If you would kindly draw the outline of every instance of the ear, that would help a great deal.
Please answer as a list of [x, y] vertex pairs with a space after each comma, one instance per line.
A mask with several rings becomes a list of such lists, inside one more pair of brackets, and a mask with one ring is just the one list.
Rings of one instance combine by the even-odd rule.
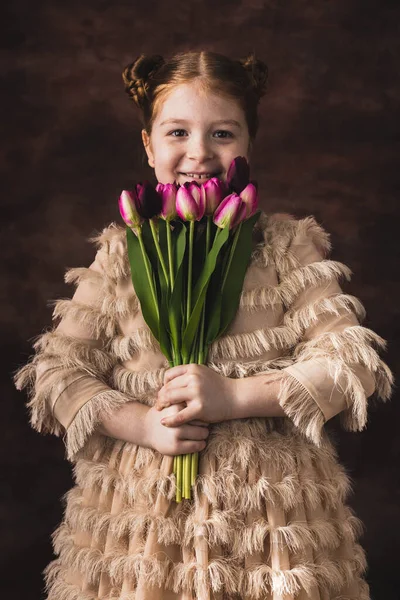
[[150, 137], [145, 129], [141, 129], [143, 130], [141, 131], [143, 144], [148, 158], [148, 162], [150, 167], [154, 168], [154, 155], [151, 146]]

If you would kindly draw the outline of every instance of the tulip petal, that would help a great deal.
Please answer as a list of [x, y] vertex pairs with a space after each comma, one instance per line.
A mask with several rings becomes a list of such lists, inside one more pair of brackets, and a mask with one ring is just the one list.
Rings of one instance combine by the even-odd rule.
[[207, 215], [212, 215], [215, 211], [217, 207], [221, 202], [225, 192], [225, 184], [215, 176], [207, 181], [201, 186], [202, 190], [202, 200], [204, 203], [204, 213]]
[[125, 223], [131, 228], [138, 227], [142, 224], [143, 220], [137, 209], [138, 202], [136, 192], [129, 190], [123, 190], [119, 198], [119, 208], [121, 216]]
[[163, 184], [163, 190], [160, 192], [162, 197], [162, 209], [161, 214], [162, 218], [172, 220], [170, 219], [175, 219], [177, 215], [176, 210], [176, 198], [177, 188], [175, 184]]
[[238, 156], [232, 161], [228, 170], [227, 181], [231, 190], [236, 193], [240, 194], [242, 190], [246, 187], [249, 182], [250, 172], [249, 164], [246, 158], [242, 156]]
[[223, 200], [217, 208], [214, 214], [213, 221], [218, 227], [223, 229], [227, 227], [232, 228], [242, 204], [242, 201], [238, 195], [234, 193], [232, 193]]
[[258, 197], [257, 190], [253, 183], [249, 183], [240, 194], [240, 197], [245, 204], [247, 208], [247, 214], [246, 218], [252, 216], [256, 211], [258, 207]]
[[184, 184], [177, 190], [176, 197], [176, 211], [178, 215], [182, 220], [189, 221], [197, 220], [199, 213], [199, 207], [196, 201], [188, 189]]
[[140, 182], [136, 185], [136, 189], [138, 200], [138, 211], [141, 216], [147, 220], [159, 215], [162, 209], [162, 197], [156, 190], [152, 184], [148, 181], [144, 181], [142, 185]]

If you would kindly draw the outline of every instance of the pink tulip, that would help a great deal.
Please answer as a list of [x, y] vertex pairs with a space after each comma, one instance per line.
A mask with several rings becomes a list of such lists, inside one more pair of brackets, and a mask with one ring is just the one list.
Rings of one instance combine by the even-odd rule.
[[204, 214], [205, 207], [204, 200], [202, 196], [200, 188], [196, 182], [186, 182], [181, 186], [180, 186], [176, 193], [176, 212], [181, 219], [187, 221], [200, 221]]
[[213, 215], [216, 209], [221, 202], [223, 198], [226, 191], [225, 184], [221, 180], [216, 177], [213, 177], [201, 185], [201, 192], [205, 209], [205, 215]]
[[159, 183], [156, 187], [156, 190], [160, 195], [162, 199], [162, 209], [160, 215], [161, 218], [168, 220], [176, 219], [177, 215], [176, 206], [176, 200], [177, 188], [176, 184], [163, 184]]
[[119, 205], [120, 213], [127, 226], [131, 228], [135, 228], [141, 226], [144, 220], [138, 211], [138, 200], [137, 195], [135, 190], [123, 190], [119, 198]]
[[240, 197], [236, 193], [232, 193], [222, 200], [215, 212], [213, 217], [213, 221], [219, 228], [223, 229], [227, 227], [231, 230], [235, 225], [239, 215], [243, 209], [241, 208], [244, 204]]
[[258, 206], [258, 195], [256, 187], [253, 183], [249, 183], [242, 191], [240, 194], [240, 197], [246, 206], [246, 218], [248, 218], [254, 214], [257, 210]]
[[236, 216], [233, 221], [230, 229], [234, 229], [241, 222], [247, 219], [247, 205], [242, 201], [240, 208], [237, 213]]

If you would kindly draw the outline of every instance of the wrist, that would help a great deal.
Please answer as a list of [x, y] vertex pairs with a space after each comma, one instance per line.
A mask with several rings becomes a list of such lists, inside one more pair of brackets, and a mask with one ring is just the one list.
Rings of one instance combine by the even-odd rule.
[[103, 419], [99, 427], [99, 432], [110, 437], [142, 446], [148, 446], [148, 439], [151, 429], [147, 423], [147, 416], [150, 409], [148, 406], [136, 401], [129, 401], [114, 412]]
[[235, 380], [235, 389], [233, 407], [234, 416], [231, 418], [272, 417], [285, 416], [284, 410], [280, 407], [278, 399], [281, 379], [281, 373], [272, 372], [271, 373], [241, 378]]

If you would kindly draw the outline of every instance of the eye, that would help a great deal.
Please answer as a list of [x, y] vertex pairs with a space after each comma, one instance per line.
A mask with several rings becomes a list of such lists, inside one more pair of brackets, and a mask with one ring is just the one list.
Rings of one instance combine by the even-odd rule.
[[168, 135], [172, 135], [174, 137], [182, 137], [180, 136], [176, 136], [172, 134], [175, 134], [177, 132], [182, 132], [186, 131], [182, 129], [178, 129], [173, 131]]
[[226, 139], [226, 137], [233, 137], [233, 135], [230, 131], [226, 130], [219, 130], [214, 133], [217, 133], [228, 134], [222, 138], [220, 139]]

